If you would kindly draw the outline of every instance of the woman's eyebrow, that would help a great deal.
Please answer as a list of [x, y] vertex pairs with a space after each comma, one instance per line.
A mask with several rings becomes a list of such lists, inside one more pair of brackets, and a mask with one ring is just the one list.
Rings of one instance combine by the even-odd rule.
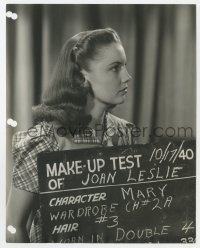
[[119, 61], [115, 61], [111, 63], [108, 65], [119, 64], [126, 64], [128, 62], [124, 61], [125, 62]]

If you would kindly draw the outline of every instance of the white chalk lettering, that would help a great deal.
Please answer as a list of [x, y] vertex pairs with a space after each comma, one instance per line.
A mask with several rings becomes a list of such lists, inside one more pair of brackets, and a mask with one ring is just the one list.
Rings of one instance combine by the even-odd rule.
[[51, 198], [49, 202], [49, 206], [51, 207], [58, 206], [74, 204], [79, 203], [93, 202], [104, 201], [106, 200], [106, 193], [104, 192], [100, 193], [98, 193], [83, 195], [72, 196], [64, 197]]
[[84, 241], [84, 236], [83, 235], [81, 236], [76, 236], [78, 237], [74, 236], [73, 236], [69, 238], [65, 239], [61, 239], [60, 238], [59, 243], [83, 243]]
[[136, 159], [136, 167], [139, 168], [140, 168], [140, 158], [143, 156], [141, 155], [130, 155], [126, 157], [125, 156], [115, 157], [110, 157], [110, 159], [112, 162], [113, 170], [117, 170], [117, 169], [121, 170], [130, 169], [134, 167], [135, 165], [134, 161], [132, 160], [135, 159]]
[[48, 183], [48, 186], [50, 190], [61, 189], [64, 183], [64, 178], [59, 178], [55, 179], [51, 179]]
[[64, 233], [62, 232], [66, 233], [67, 232], [78, 231], [78, 225], [79, 227], [78, 223], [74, 223], [70, 224], [66, 224], [57, 226], [58, 225], [54, 226], [53, 232], [52, 230], [52, 234], [57, 233]]
[[164, 192], [166, 191], [167, 184], [166, 184], [162, 187], [156, 186], [152, 187], [148, 187], [143, 189], [135, 189], [132, 187], [124, 188], [126, 187], [121, 187], [121, 191], [123, 199], [126, 200], [128, 199], [129, 200], [143, 199], [143, 200], [147, 198], [163, 197], [165, 196]]
[[91, 239], [91, 243], [103, 243], [104, 242], [104, 238], [103, 233], [99, 234], [92, 234]]
[[140, 239], [142, 238], [149, 239], [152, 237], [166, 235], [169, 233], [168, 230], [170, 227], [171, 226], [166, 226], [156, 227], [157, 226], [150, 228], [140, 229], [132, 230], [134, 229], [126, 230], [124, 228], [120, 228], [120, 227], [116, 229], [116, 235], [115, 240], [118, 241], [129, 241], [135, 239]]
[[[105, 165], [105, 161], [103, 159], [99, 158], [97, 159], [92, 159], [92, 162], [91, 160], [87, 160], [88, 171], [91, 173], [93, 173], [97, 171], [100, 172], [101, 168], [103, 168]], [[93, 165], [93, 169], [92, 167]]]
[[82, 174], [82, 161], [72, 161], [71, 164], [68, 160], [67, 162], [63, 164], [61, 161], [59, 164], [55, 163], [52, 164], [54, 165], [46, 164], [46, 173], [47, 177], [57, 177], [69, 175], [74, 174]]
[[114, 183], [115, 181], [115, 177], [116, 173], [115, 171], [112, 175], [112, 173], [108, 173], [108, 175], [104, 174], [106, 173], [96, 174], [92, 174], [88, 173], [86, 179], [81, 181], [82, 185], [86, 186], [87, 185], [90, 183], [93, 184], [105, 184]]
[[125, 209], [126, 209], [126, 212], [131, 212], [137, 210], [139, 208], [140, 202], [139, 201], [136, 201], [132, 202], [127, 202]]
[[139, 170], [136, 174], [133, 170], [129, 170], [129, 173], [127, 177], [127, 182], [131, 181], [132, 182], [141, 182], [153, 180], [162, 180], [170, 178], [176, 178], [180, 176], [180, 171], [184, 168], [182, 167], [175, 167], [165, 166], [164, 170], [159, 167], [156, 167], [152, 168], [149, 170]]
[[172, 173], [172, 178], [177, 177], [178, 177], [178, 174], [177, 174], [179, 170], [182, 170], [184, 168], [182, 167], [174, 167]]
[[158, 187], [158, 188], [161, 192], [161, 196], [164, 197], [164, 191], [167, 185], [166, 183], [162, 188]]

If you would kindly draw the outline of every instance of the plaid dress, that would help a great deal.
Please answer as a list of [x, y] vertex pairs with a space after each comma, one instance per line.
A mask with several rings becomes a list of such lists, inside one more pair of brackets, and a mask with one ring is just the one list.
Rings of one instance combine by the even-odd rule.
[[[37, 168], [37, 155], [42, 152], [51, 151], [57, 151], [61, 150], [57, 141], [55, 134], [55, 127], [50, 123], [46, 122], [42, 122], [37, 125], [31, 128], [26, 131], [17, 132], [13, 137], [12, 144], [12, 151], [14, 164], [13, 169], [13, 174], [12, 183], [16, 188], [38, 194], [40, 193], [39, 190]], [[103, 138], [100, 140], [97, 136], [95, 130], [90, 130], [90, 136], [87, 132], [74, 134], [73, 139], [74, 143], [79, 144], [86, 144], [86, 149], [88, 144], [97, 144], [104, 147], [108, 146], [112, 146], [131, 145], [136, 143], [136, 140], [134, 136], [134, 125], [109, 113], [107, 113], [105, 117], [106, 119], [106, 127], [103, 134]], [[31, 226], [29, 237], [31, 242], [44, 242], [42, 238], [41, 232], [42, 228], [41, 215], [40, 209], [38, 209], [33, 219]]]

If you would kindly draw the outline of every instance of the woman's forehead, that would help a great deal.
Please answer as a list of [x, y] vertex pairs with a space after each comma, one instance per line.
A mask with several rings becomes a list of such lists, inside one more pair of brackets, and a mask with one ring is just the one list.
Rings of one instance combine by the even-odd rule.
[[111, 43], [111, 44], [104, 46], [100, 47], [98, 50], [96, 55], [94, 59], [98, 61], [104, 61], [108, 63], [112, 63], [116, 61], [122, 62], [122, 63], [126, 62], [126, 55], [123, 46], [119, 43]]

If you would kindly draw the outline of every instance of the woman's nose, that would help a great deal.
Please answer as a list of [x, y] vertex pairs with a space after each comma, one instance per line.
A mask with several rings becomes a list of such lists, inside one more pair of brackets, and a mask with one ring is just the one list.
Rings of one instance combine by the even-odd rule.
[[124, 68], [124, 72], [122, 76], [122, 82], [124, 83], [128, 83], [131, 79], [132, 81], [132, 78], [130, 74], [128, 72], [126, 68]]

